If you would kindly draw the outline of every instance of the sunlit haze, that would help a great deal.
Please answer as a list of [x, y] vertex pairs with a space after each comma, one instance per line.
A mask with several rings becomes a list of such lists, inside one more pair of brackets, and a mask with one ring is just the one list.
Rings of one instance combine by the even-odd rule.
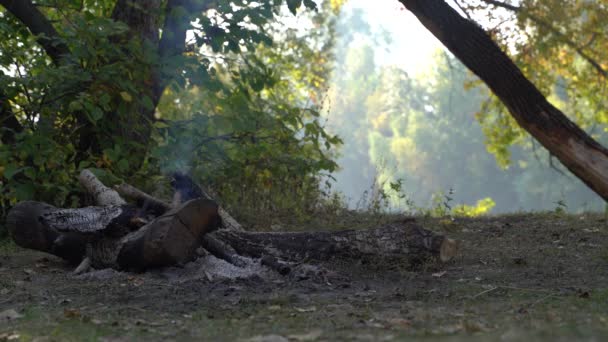
[[365, 18], [373, 31], [379, 31], [386, 30], [392, 37], [392, 41], [389, 46], [389, 50], [382, 48], [376, 49], [376, 57], [378, 65], [395, 65], [412, 74], [429, 67], [431, 63], [431, 57], [435, 50], [443, 48], [440, 42], [408, 11], [398, 2], [393, 0], [379, 0], [375, 1], [359, 0], [349, 0], [345, 6], [345, 10], [360, 9], [365, 13]]
[[[340, 169], [334, 173], [335, 181], [333, 190], [343, 194], [350, 207], [356, 208], [376, 190], [389, 188], [389, 184], [402, 181], [402, 190], [415, 205], [425, 207], [449, 197], [453, 204], [474, 204], [483, 199], [494, 201], [493, 213], [527, 209], [540, 210], [553, 209], [556, 205], [583, 210], [601, 207], [602, 203], [594, 194], [565, 170], [556, 171], [547, 165], [548, 154], [541, 149], [542, 158], [520, 147], [514, 147], [514, 157], [508, 169], [499, 168], [494, 156], [486, 148], [487, 139], [476, 117], [489, 94], [485, 86], [466, 91], [464, 83], [472, 80], [472, 74], [449, 53], [440, 54], [445, 48], [415, 17], [396, 0], [350, 0], [342, 7], [335, 54], [337, 61], [330, 88], [327, 115], [328, 129], [341, 137], [344, 143], [337, 159]], [[504, 10], [493, 10], [492, 17], [470, 13], [480, 26], [490, 28], [514, 26], [513, 17]], [[556, 182], [548, 186], [548, 178]], [[401, 205], [394, 203], [399, 211]]]

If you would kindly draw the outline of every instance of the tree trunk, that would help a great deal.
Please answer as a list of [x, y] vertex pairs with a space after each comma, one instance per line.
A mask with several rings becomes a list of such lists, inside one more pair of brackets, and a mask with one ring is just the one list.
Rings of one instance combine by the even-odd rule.
[[[125, 23], [129, 27], [129, 31], [122, 37], [116, 38], [125, 41], [133, 41], [134, 44], [138, 44], [142, 54], [148, 56], [156, 56], [150, 59], [156, 62], [144, 66], [147, 72], [135, 80], [137, 94], [131, 94], [134, 99], [148, 98], [153, 105], [147, 108], [142, 101], [133, 101], [127, 105], [131, 106], [129, 115], [122, 114], [119, 118], [121, 123], [112, 123], [108, 128], [112, 136], [119, 136], [128, 141], [136, 143], [126, 145], [130, 150], [126, 155], [135, 156], [140, 156], [139, 160], [131, 158], [131, 160], [140, 162], [132, 167], [138, 169], [147, 152], [154, 118], [155, 108], [160, 98], [161, 92], [157, 91], [161, 83], [160, 77], [158, 44], [160, 40], [159, 34], [160, 30], [161, 0], [117, 0], [112, 13], [112, 19]], [[114, 115], [112, 112], [105, 115]]]
[[568, 118], [558, 109], [549, 103], [536, 87], [527, 79], [507, 55], [494, 43], [486, 32], [474, 23], [462, 17], [443, 0], [399, 0], [402, 4], [416, 16], [424, 26], [444, 44], [459, 60], [484, 81], [497, 97], [503, 102], [517, 122], [556, 157], [574, 174], [605, 200], [608, 200], [608, 150], [594, 140]]

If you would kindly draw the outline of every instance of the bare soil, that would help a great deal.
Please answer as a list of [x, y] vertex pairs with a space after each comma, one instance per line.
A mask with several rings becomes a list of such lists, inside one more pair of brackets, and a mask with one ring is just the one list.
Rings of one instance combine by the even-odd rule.
[[417, 218], [423, 226], [461, 241], [461, 254], [448, 264], [429, 263], [409, 271], [397, 264], [389, 265], [368, 264], [363, 260], [351, 262], [335, 260], [322, 265], [321, 271], [307, 268], [303, 265], [287, 276], [281, 276], [259, 266], [258, 272], [221, 277], [200, 260], [181, 268], [171, 268], [139, 274], [102, 270], [78, 277], [70, 274], [73, 267], [54, 257], [21, 249], [9, 243], [0, 246], [0, 340], [97, 341], [163, 340], [322, 341], [359, 340], [384, 341], [409, 339], [432, 340], [574, 340], [608, 340], [608, 226], [601, 215], [520, 214], [472, 219], [443, 219]]

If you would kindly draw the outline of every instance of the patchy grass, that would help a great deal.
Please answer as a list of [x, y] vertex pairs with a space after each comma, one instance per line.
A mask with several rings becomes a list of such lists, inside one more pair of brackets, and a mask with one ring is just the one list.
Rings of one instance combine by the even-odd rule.
[[7, 237], [5, 238], [0, 239], [0, 256], [4, 255], [5, 256], [15, 253], [20, 250], [20, 246], [19, 248], [12, 240]]
[[[0, 339], [81, 341], [118, 340], [237, 340], [270, 341], [273, 334], [293, 341], [390, 340], [414, 339], [427, 341], [524, 340], [608, 340], [608, 230], [602, 216], [593, 214], [577, 215], [544, 213], [507, 215], [472, 219], [448, 219], [418, 218], [423, 226], [461, 240], [462, 251], [457, 259], [445, 265], [429, 264], [414, 272], [385, 265], [369, 265], [334, 263], [327, 264], [345, 278], [335, 282], [325, 282], [285, 280], [273, 282], [255, 279], [209, 281], [202, 279], [175, 282], [163, 277], [161, 273], [135, 274], [121, 273], [109, 279], [79, 279], [69, 275], [70, 267], [55, 258], [17, 248], [11, 243], [1, 242], [0, 250], [0, 312], [11, 309], [23, 317], [0, 321]], [[340, 227], [374, 225], [371, 219], [347, 217], [337, 221]]]

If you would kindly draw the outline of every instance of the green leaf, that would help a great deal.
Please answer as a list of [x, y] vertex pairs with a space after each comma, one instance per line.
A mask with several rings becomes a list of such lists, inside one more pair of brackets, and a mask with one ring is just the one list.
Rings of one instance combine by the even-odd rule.
[[90, 114], [93, 121], [98, 121], [103, 118], [104, 115], [102, 110], [98, 107], [96, 106], [93, 108], [92, 109]]
[[72, 111], [78, 111], [83, 109], [82, 103], [79, 101], [75, 100], [75, 101], [70, 102], [68, 106], [68, 110]]
[[36, 174], [35, 170], [31, 167], [27, 167], [24, 169], [24, 173], [26, 177], [32, 180], [35, 180], [36, 178]]
[[18, 200], [22, 201], [25, 200], [29, 200], [33, 199], [35, 191], [35, 188], [33, 184], [29, 183], [24, 183], [26, 184], [20, 184], [16, 185], [15, 189], [15, 193]]
[[125, 172], [129, 170], [129, 164], [128, 160], [124, 159], [121, 159], [117, 164], [118, 169], [122, 172]]
[[314, 1], [310, 0], [304, 0], [303, 2], [305, 7], [312, 10], [318, 10], [317, 4]]
[[150, 110], [154, 109], [154, 105], [150, 97], [146, 95], [144, 95], [141, 100], [142, 100], [142, 103], [146, 109]]
[[15, 165], [11, 164], [7, 165], [6, 164], [4, 171], [4, 176], [6, 179], [10, 179], [13, 178], [14, 175], [20, 172], [24, 169], [26, 168], [22, 167], [19, 167]]

